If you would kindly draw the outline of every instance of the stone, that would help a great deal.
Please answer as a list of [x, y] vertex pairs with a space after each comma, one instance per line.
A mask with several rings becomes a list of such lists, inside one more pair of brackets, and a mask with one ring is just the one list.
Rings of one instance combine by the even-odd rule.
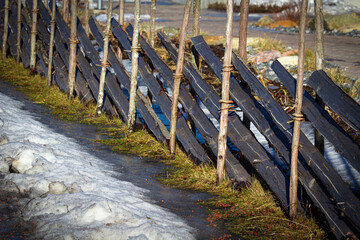
[[255, 23], [256, 28], [257, 27], [268, 27], [275, 22], [273, 19], [268, 16], [265, 16], [261, 18]]
[[15, 159], [14, 159], [10, 157], [4, 157], [6, 158], [1, 158], [0, 161], [0, 172], [7, 174], [10, 173], [10, 167], [12, 163]]
[[[325, 15], [324, 18], [324, 28], [326, 31], [339, 32], [345, 33], [350, 32], [354, 30], [360, 31], [360, 15], [356, 13], [352, 12], [354, 13], [349, 13], [337, 15]], [[315, 20], [313, 19], [308, 23], [308, 27], [313, 31], [315, 30]]]
[[25, 149], [19, 153], [15, 158], [15, 159], [12, 163], [12, 170], [17, 173], [24, 173], [28, 170], [33, 167], [33, 163], [35, 160], [35, 154], [33, 150], [27, 149]]
[[8, 135], [2, 134], [0, 137], [0, 146], [5, 144], [9, 142], [9, 140], [7, 136]]
[[58, 194], [56, 195], [62, 194], [66, 192], [67, 188], [63, 182], [53, 182], [49, 184], [49, 192], [53, 194]]
[[299, 26], [293, 21], [291, 20], [280, 20], [278, 21], [277, 21], [269, 25], [270, 28], [278, 28], [280, 26], [284, 28], [295, 27]]
[[257, 53], [257, 54], [250, 57], [249, 57], [248, 61], [253, 63], [257, 63], [269, 62], [270, 60], [274, 60], [282, 56], [280, 51], [276, 50], [271, 50], [269, 51], [265, 51]]
[[283, 56], [276, 59], [284, 66], [294, 66], [298, 64], [298, 56]]

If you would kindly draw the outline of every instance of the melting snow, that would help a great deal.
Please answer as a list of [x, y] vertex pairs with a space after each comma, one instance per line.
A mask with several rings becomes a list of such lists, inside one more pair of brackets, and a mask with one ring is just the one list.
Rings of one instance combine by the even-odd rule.
[[[0, 102], [5, 103], [0, 105], [0, 135], [6, 141], [1, 141], [0, 148], [0, 170], [5, 173], [5, 178], [0, 182], [3, 190], [26, 193], [30, 196], [22, 202], [24, 219], [38, 222], [35, 233], [35, 238], [56, 239], [194, 239], [194, 230], [177, 216], [156, 205], [149, 203], [144, 195], [147, 190], [137, 187], [131, 183], [113, 178], [116, 173], [112, 171], [111, 166], [103, 161], [84, 151], [80, 145], [76, 144], [73, 140], [54, 132], [38, 121], [28, 112], [21, 110], [22, 103], [0, 93]], [[17, 173], [9, 173], [10, 166]]]

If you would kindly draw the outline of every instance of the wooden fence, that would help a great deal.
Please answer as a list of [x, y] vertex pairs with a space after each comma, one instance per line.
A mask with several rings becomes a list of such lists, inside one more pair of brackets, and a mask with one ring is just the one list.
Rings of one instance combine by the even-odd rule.
[[[241, 77], [240, 83], [233, 75], [230, 80], [230, 94], [232, 99], [278, 154], [278, 158], [259, 142], [246, 123], [234, 111], [229, 116], [229, 148], [226, 161], [226, 170], [230, 178], [236, 183], [242, 185], [251, 182], [251, 174], [256, 174], [276, 196], [280, 204], [286, 209], [289, 204], [288, 187], [292, 132], [292, 119], [273, 98], [268, 91], [239, 58], [233, 53], [232, 62]], [[337, 239], [346, 237], [350, 233], [360, 235], [360, 201], [325, 158], [302, 132], [300, 139], [301, 145], [299, 152], [299, 180], [304, 191], [298, 196], [301, 204], [309, 199], [327, 221]], [[202, 77], [198, 70], [189, 62], [185, 60], [183, 74], [187, 81], [181, 83], [179, 99], [182, 107], [178, 109], [177, 132], [178, 143], [193, 161], [198, 164], [212, 163], [217, 155], [217, 143], [218, 131], [215, 122], [219, 120], [220, 96]], [[139, 59], [139, 73], [148, 90], [151, 101], [147, 99], [141, 91], [137, 89], [137, 124], [144, 124], [157, 140], [167, 146], [169, 139], [169, 126], [171, 107], [171, 100], [162, 81], [168, 86], [173, 87], [173, 72], [143, 37], [140, 37], [141, 53]], [[129, 75], [117, 55], [115, 49], [120, 47], [126, 56], [131, 59], [131, 42], [128, 36], [132, 36], [132, 25], [125, 30], [113, 19], [111, 23], [113, 36], [119, 41], [119, 46], [110, 46], [108, 60], [114, 73], [108, 71], [106, 75], [104, 109], [108, 115], [117, 116], [126, 122], [128, 110], [128, 93], [130, 89]], [[308, 120], [335, 148], [353, 168], [360, 172], [360, 147], [305, 90], [304, 95], [303, 112]], [[98, 94], [101, 65], [99, 51], [95, 49], [94, 44], [87, 36], [79, 20], [77, 26], [79, 43], [77, 53], [76, 94], [85, 103], [95, 101]], [[338, 88], [323, 71], [315, 71], [310, 78], [309, 84], [333, 112], [337, 114], [352, 128], [358, 133], [360, 128], [360, 106]], [[55, 47], [53, 64], [55, 73], [53, 80], [63, 92], [67, 91], [70, 32], [58, 10], [56, 16]], [[51, 17], [43, 2], [39, 1], [37, 45], [37, 70], [39, 74], [47, 75]], [[21, 59], [24, 67], [29, 67], [31, 22], [30, 16], [32, 1], [26, 0], [22, 13], [21, 38]], [[221, 81], [222, 63], [200, 35], [191, 39], [197, 56], [201, 56], [203, 60]], [[10, 6], [8, 44], [9, 53], [16, 58], [17, 52], [16, 42], [17, 34], [17, 4], [13, 1]], [[279, 62], [275, 61], [271, 66], [291, 95], [295, 95], [296, 81]], [[103, 49], [103, 33], [95, 19], [91, 17], [89, 21], [91, 32], [99, 48]], [[174, 62], [177, 62], [177, 49], [165, 34], [159, 32], [158, 37]], [[300, 204], [301, 211], [307, 211], [307, 205]], [[161, 75], [161, 81], [153, 74], [154, 70]], [[0, 14], [0, 21], [3, 25], [3, 14]], [[0, 8], [4, 9], [4, 3], [0, 2]]]

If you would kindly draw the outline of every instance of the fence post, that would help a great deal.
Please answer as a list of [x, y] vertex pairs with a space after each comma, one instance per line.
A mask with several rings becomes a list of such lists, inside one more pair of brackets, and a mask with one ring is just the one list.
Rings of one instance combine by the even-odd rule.
[[153, 48], [155, 44], [155, 27], [156, 11], [156, 0], [151, 0], [151, 4], [150, 15], [151, 13], [150, 20], [150, 43]]
[[119, 23], [122, 27], [124, 24], [124, 12], [125, 4], [124, 0], [119, 0]]
[[4, 60], [6, 58], [7, 46], [8, 27], [8, 23], [9, 11], [10, 7], [9, 6], [9, 0], [5, 0], [5, 1], [4, 24], [3, 40], [2, 53], [2, 59]]
[[90, 30], [89, 29], [89, 0], [84, 0], [85, 2], [84, 14], [85, 30], [87, 36], [89, 37]]
[[200, 12], [201, 0], [194, 0], [193, 5], [193, 21], [192, 36], [198, 36], [200, 33]]
[[74, 98], [75, 84], [76, 64], [76, 53], [78, 41], [77, 38], [77, 5], [76, 1], [73, 0], [71, 4], [71, 22], [70, 29], [71, 33], [70, 40], [70, 48], [69, 65], [68, 86], [68, 95], [70, 99]]
[[56, 20], [55, 22], [56, 10], [56, 1], [54, 0], [52, 1], [51, 20], [51, 27], [50, 38], [49, 55], [48, 70], [48, 74], [47, 85], [50, 86], [52, 85], [52, 80], [51, 82], [52, 76], [52, 64], [53, 58], [54, 40], [55, 28]]
[[97, 115], [100, 115], [102, 111], [103, 102], [104, 98], [104, 92], [105, 78], [108, 64], [107, 60], [108, 56], [109, 45], [109, 41], [111, 22], [111, 18], [112, 10], [113, 0], [109, 0], [108, 5], [107, 14], [107, 18], [105, 34], [104, 43], [103, 53], [103, 57], [101, 67], [102, 65], [101, 71], [99, 87], [99, 91], [98, 95], [96, 111]]
[[18, 4], [17, 19], [17, 51], [16, 64], [18, 65], [20, 63], [21, 47], [21, 23], [22, 25], [21, 15], [22, 5], [21, 0], [18, 0]]
[[187, 29], [190, 13], [192, 0], [187, 0], [185, 5], [184, 12], [184, 17], [182, 26], [180, 34], [178, 58], [176, 66], [176, 71], [174, 75], [173, 93], [172, 100], [170, 128], [170, 153], [173, 154], [175, 153], [176, 133], [177, 115], [178, 107], [179, 89], [181, 81], [182, 76], [184, 59], [185, 45], [185, 38], [187, 33]]
[[238, 52], [239, 50], [239, 56], [242, 61], [246, 64], [247, 60], [247, 53], [246, 49], [247, 41], [247, 26], [248, 22], [249, 4], [250, 0], [241, 0], [240, 7], [240, 12], [239, 31], [239, 47]]
[[[315, 0], [315, 48], [316, 70], [320, 70], [324, 68], [324, 46], [323, 37], [324, 25], [323, 8], [323, 4], [322, 0]], [[315, 145], [324, 156], [324, 138], [316, 128], [315, 130]], [[316, 93], [315, 99], [318, 104], [323, 108], [326, 107], [324, 103], [318, 95]]]
[[302, 106], [303, 92], [304, 65], [305, 47], [305, 29], [307, 12], [308, 4], [308, 0], [303, 0], [301, 7], [300, 32], [299, 41], [299, 49], [298, 72], [298, 76], [296, 90], [295, 108], [294, 119], [293, 135], [292, 139], [291, 156], [291, 163], [290, 186], [290, 217], [292, 220], [296, 218], [297, 214], [297, 200], [298, 178], [298, 155], [299, 145], [300, 131], [301, 121], [303, 121], [304, 117], [301, 111]]
[[62, 12], [63, 18], [66, 24], [70, 23], [69, 22], [69, 0], [63, 0]]
[[227, 137], [228, 121], [229, 103], [232, 103], [229, 98], [230, 79], [230, 75], [233, 68], [231, 64], [232, 42], [233, 15], [233, 0], [227, 0], [227, 14], [226, 35], [225, 52], [224, 57], [222, 78], [222, 84], [221, 101], [220, 99], [221, 107], [220, 126], [218, 138], [218, 149], [217, 164], [216, 179], [218, 186], [222, 182], [224, 178], [225, 168], [225, 164], [227, 145]]
[[140, 0], [135, 0], [134, 19], [134, 30], [132, 38], [132, 60], [131, 77], [130, 94], [129, 105], [128, 122], [127, 126], [128, 128], [128, 132], [132, 132], [134, 128], [136, 115], [135, 117], [136, 109], [136, 94], [137, 84], [138, 64], [139, 52], [140, 48], [139, 43], [139, 32], [140, 10]]
[[33, 0], [32, 19], [31, 41], [30, 62], [30, 66], [31, 74], [35, 74], [36, 56], [36, 45], [37, 27], [37, 15], [38, 9], [37, 4], [37, 0]]

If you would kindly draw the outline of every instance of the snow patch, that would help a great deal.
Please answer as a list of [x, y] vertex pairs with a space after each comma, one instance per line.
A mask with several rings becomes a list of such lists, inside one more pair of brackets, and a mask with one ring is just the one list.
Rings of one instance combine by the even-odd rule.
[[[28, 197], [20, 200], [23, 218], [27, 221], [37, 221], [34, 238], [40, 239], [194, 239], [195, 231], [179, 217], [158, 206], [148, 202], [149, 200], [143, 195], [147, 190], [135, 186], [131, 183], [114, 178], [118, 173], [114, 172], [110, 165], [90, 154], [72, 140], [60, 134], [54, 132], [46, 126], [37, 121], [29, 112], [22, 110], [22, 104], [0, 93], [0, 102], [7, 102], [0, 105], [0, 118], [4, 123], [0, 128], [0, 136], [7, 135], [9, 140], [0, 145], [0, 171], [6, 174], [4, 179], [0, 180], [0, 187], [6, 191], [26, 193]], [[18, 173], [9, 173], [9, 165], [12, 169]]]

